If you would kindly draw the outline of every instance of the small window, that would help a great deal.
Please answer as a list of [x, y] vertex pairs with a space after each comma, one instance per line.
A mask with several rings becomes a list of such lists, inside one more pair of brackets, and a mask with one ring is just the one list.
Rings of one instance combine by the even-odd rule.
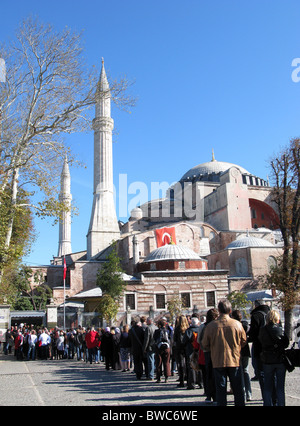
[[165, 309], [165, 294], [156, 294], [156, 308], [159, 309]]
[[246, 259], [244, 258], [238, 258], [235, 262], [235, 264], [236, 276], [240, 277], [244, 277], [248, 276], [248, 264]]
[[135, 294], [126, 294], [126, 311], [128, 307], [132, 310], [135, 310], [136, 309], [135, 304]]
[[215, 304], [215, 293], [214, 291], [210, 291], [206, 293], [206, 302], [207, 306], [213, 306], [214, 308]]
[[155, 263], [150, 263], [150, 271], [156, 271], [156, 263], [154, 262]]
[[182, 305], [183, 308], [190, 308], [191, 306], [191, 302], [190, 293], [181, 293]]

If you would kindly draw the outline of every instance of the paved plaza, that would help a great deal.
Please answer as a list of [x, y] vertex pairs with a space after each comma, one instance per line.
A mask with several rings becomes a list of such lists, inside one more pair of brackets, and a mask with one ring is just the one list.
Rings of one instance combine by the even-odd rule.
[[[91, 364], [76, 360], [18, 361], [11, 355], [6, 356], [0, 353], [0, 406], [107, 406], [111, 407], [134, 406], [150, 406], [179, 407], [191, 406], [195, 408], [201, 406], [207, 406], [202, 389], [189, 390], [177, 387], [177, 376], [171, 377], [168, 383], [157, 383], [144, 380], [137, 381], [133, 372], [112, 371], [106, 371], [103, 364]], [[286, 406], [300, 406], [300, 369], [296, 368], [293, 373], [287, 373], [286, 386]], [[262, 402], [258, 382], [254, 381], [252, 385], [253, 401], [247, 402], [246, 406], [262, 406]], [[228, 393], [228, 405], [233, 406], [233, 396]], [[249, 371], [252, 378], [254, 371]]]

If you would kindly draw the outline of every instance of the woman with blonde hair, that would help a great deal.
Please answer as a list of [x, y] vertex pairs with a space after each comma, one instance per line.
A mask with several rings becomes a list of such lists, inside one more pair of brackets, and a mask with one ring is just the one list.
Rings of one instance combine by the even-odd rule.
[[130, 342], [128, 334], [129, 330], [129, 326], [127, 324], [123, 326], [123, 329], [120, 338], [120, 358], [122, 369], [123, 372], [131, 370], [130, 369]]
[[264, 406], [273, 406], [272, 396], [274, 385], [274, 378], [275, 380], [275, 388], [277, 400], [276, 404], [279, 406], [285, 406], [285, 382], [286, 368], [284, 364], [284, 350], [289, 344], [289, 340], [282, 327], [280, 321], [280, 314], [275, 310], [270, 310], [266, 317], [266, 325], [260, 329], [258, 338], [262, 346], [261, 360], [263, 364], [264, 378], [264, 383], [263, 396]]
[[179, 382], [178, 387], [184, 387], [184, 378], [186, 374], [185, 354], [184, 347], [182, 344], [182, 340], [186, 330], [190, 327], [187, 319], [185, 315], [179, 315], [176, 319], [175, 326], [173, 342], [174, 346], [173, 345], [177, 367], [179, 378]]

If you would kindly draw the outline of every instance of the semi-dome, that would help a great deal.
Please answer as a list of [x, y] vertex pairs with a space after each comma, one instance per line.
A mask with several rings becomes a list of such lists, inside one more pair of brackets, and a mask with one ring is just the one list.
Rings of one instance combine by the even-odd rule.
[[244, 176], [244, 174], [251, 175], [248, 171], [242, 167], [232, 163], [218, 161], [214, 159], [212, 161], [203, 163], [198, 165], [194, 167], [189, 170], [182, 176], [181, 181], [192, 180], [196, 179], [197, 180], [207, 180], [218, 181], [220, 175], [228, 170], [232, 167], [235, 167], [239, 169]]
[[192, 250], [184, 246], [180, 245], [171, 244], [167, 244], [154, 250], [145, 258], [144, 262], [149, 262], [163, 260], [203, 260], [199, 255]]
[[227, 249], [245, 248], [248, 247], [274, 247], [274, 245], [270, 242], [269, 241], [262, 238], [248, 236], [240, 238], [239, 238], [232, 242], [227, 246]]
[[131, 214], [130, 218], [134, 220], [137, 220], [142, 219], [143, 215], [143, 212], [141, 208], [139, 207], [135, 207], [132, 211], [131, 209]]

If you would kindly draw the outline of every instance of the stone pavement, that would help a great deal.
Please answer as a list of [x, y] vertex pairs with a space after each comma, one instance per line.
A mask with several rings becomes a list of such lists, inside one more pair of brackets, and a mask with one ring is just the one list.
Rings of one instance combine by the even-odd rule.
[[[202, 389], [188, 390], [184, 388], [177, 388], [177, 376], [171, 377], [168, 383], [157, 383], [144, 380], [137, 381], [133, 372], [106, 371], [103, 364], [91, 364], [76, 360], [18, 361], [11, 355], [6, 356], [0, 353], [0, 406], [98, 406], [120, 407], [127, 406], [144, 407], [148, 406], [181, 407], [193, 407], [206, 406], [205, 399]], [[287, 373], [286, 384], [286, 406], [300, 406], [300, 368], [296, 368], [293, 373]], [[249, 406], [262, 406], [262, 402], [258, 382], [252, 382], [253, 399], [245, 405]], [[228, 394], [228, 406], [233, 405], [233, 396]], [[254, 371], [250, 371], [251, 378]]]

